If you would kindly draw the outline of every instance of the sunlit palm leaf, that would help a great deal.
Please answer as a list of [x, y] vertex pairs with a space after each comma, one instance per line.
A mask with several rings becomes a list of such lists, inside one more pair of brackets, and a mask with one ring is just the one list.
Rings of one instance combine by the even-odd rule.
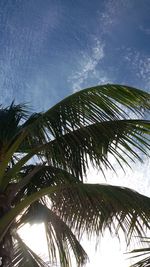
[[16, 233], [12, 235], [14, 235], [14, 246], [13, 250], [14, 250], [13, 256], [12, 263], [9, 264], [8, 267], [32, 267], [48, 267], [48, 264], [47, 264], [28, 247], [23, 241], [17, 233]]
[[[64, 267], [70, 266], [72, 261], [71, 258], [72, 251], [76, 259], [77, 266], [81, 266], [86, 262], [87, 258], [87, 256], [85, 252], [77, 239], [69, 227], [53, 212], [47, 207], [43, 205], [39, 202], [34, 202], [36, 203], [32, 204], [21, 218], [19, 224], [23, 224], [28, 222], [31, 223], [40, 223], [44, 221], [47, 238], [49, 253], [50, 258], [50, 262], [55, 262], [55, 263], [59, 262], [60, 265]], [[59, 256], [59, 261], [58, 258], [58, 254]]]

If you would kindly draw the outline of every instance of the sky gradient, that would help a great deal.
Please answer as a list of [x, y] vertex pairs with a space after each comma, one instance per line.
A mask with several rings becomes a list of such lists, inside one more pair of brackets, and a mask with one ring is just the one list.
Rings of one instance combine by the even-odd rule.
[[[59, 0], [55, 1], [49, 0], [0, 0], [0, 103], [3, 105], [9, 105], [14, 99], [16, 103], [27, 103], [31, 107], [33, 111], [43, 111], [50, 107], [68, 95], [78, 90], [99, 84], [110, 83], [124, 84], [150, 91], [150, 0]], [[146, 160], [145, 166], [138, 164], [134, 169], [132, 175], [129, 170], [125, 176], [117, 170], [122, 179], [108, 175], [108, 181], [112, 183], [129, 186], [143, 193], [149, 195], [148, 189], [149, 185], [148, 171], [149, 161]], [[106, 253], [104, 267], [110, 266], [110, 262], [116, 266], [128, 266], [128, 264], [121, 262], [114, 249], [109, 261]], [[89, 266], [99, 267], [101, 255], [97, 254], [93, 260]], [[96, 174], [92, 173], [93, 181], [99, 181]], [[102, 250], [103, 258], [105, 253], [103, 247]]]

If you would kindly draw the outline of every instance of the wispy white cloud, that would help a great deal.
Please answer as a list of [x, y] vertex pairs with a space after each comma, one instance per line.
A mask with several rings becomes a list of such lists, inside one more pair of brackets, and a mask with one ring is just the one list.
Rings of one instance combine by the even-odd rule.
[[110, 31], [111, 27], [115, 26], [116, 24], [120, 23], [121, 15], [122, 17], [122, 11], [123, 13], [125, 9], [130, 8], [131, 4], [131, 1], [127, 0], [107, 0], [109, 1], [104, 1], [104, 8], [102, 13], [100, 9], [98, 12], [100, 22], [100, 26], [101, 30], [105, 33]]
[[97, 66], [102, 60], [105, 56], [104, 49], [104, 43], [97, 39], [96, 38], [94, 44], [92, 48], [86, 52], [85, 51], [81, 53], [81, 55], [79, 59], [79, 66], [77, 70], [74, 74], [69, 77], [68, 82], [72, 84], [72, 87], [74, 92], [82, 88], [84, 83], [88, 80], [89, 77], [95, 78], [97, 84], [98, 83], [104, 83], [108, 81], [107, 75], [103, 72], [102, 71], [102, 75], [100, 78], [99, 71], [96, 70]]
[[143, 83], [147, 88], [150, 86], [150, 56], [145, 55], [138, 51], [133, 51], [133, 49], [129, 48], [126, 51], [124, 58], [130, 65], [131, 71], [132, 69], [135, 73], [135, 77], [136, 75]]
[[[74, 92], [88, 86], [92, 84], [98, 84], [111, 83], [116, 81], [116, 76], [111, 73], [115, 73], [114, 65], [112, 69], [107, 66], [107, 72], [106, 70], [107, 60], [108, 56], [105, 51], [105, 43], [107, 39], [102, 35], [110, 32], [111, 34], [112, 27], [120, 23], [121, 17], [127, 9], [131, 7], [129, 0], [108, 0], [104, 2], [103, 9], [97, 11], [97, 24], [98, 26], [95, 40], [92, 45], [90, 49], [85, 50], [81, 52], [77, 61], [78, 65], [75, 72], [70, 75], [68, 79], [68, 83], [72, 86]], [[107, 47], [108, 49], [108, 44]]]

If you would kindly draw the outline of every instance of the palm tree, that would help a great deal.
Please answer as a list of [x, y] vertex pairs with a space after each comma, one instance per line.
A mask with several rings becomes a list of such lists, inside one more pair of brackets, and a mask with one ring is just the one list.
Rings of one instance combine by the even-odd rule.
[[98, 237], [107, 228], [112, 232], [116, 232], [120, 229], [124, 232], [126, 239], [130, 240], [133, 233], [137, 235], [143, 235], [143, 226], [149, 227], [150, 202], [149, 198], [127, 188], [101, 184], [91, 184], [85, 183], [85, 179], [89, 165], [99, 169], [102, 175], [106, 174], [105, 169], [114, 169], [109, 156], [113, 156], [122, 168], [126, 163], [129, 167], [131, 162], [138, 160], [142, 161], [142, 154], [148, 155], [150, 127], [150, 121], [144, 119], [144, 115], [150, 108], [150, 94], [137, 89], [125, 86], [109, 84], [86, 89], [77, 92], [63, 100], [45, 112], [30, 114], [26, 105], [17, 105], [13, 103], [8, 107], [1, 107], [0, 112], [0, 256], [2, 260], [2, 266], [9, 267], [14, 266], [18, 267], [33, 266], [47, 266], [23, 241], [17, 231], [21, 227], [27, 223], [44, 222], [45, 226], [50, 259], [51, 264], [58, 261], [61, 267], [71, 266], [71, 258], [70, 253], [74, 254], [78, 266], [82, 266], [87, 261], [87, 255], [78, 240], [84, 231], [90, 236], [95, 233]]

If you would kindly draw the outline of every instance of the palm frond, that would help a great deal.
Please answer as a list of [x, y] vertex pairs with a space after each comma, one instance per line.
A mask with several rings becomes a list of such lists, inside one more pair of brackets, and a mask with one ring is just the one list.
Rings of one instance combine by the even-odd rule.
[[142, 156], [140, 156], [140, 153], [148, 154], [149, 142], [148, 136], [150, 133], [150, 122], [142, 120], [121, 120], [119, 121], [111, 121], [100, 123], [96, 123], [92, 125], [85, 127], [79, 129], [62, 136], [40, 147], [37, 151], [41, 150], [41, 154], [48, 159], [48, 164], [58, 168], [64, 169], [72, 174], [77, 177], [83, 178], [86, 173], [89, 164], [89, 160], [91, 161], [92, 165], [103, 171], [103, 169], [107, 168], [114, 169], [108, 157], [111, 154], [118, 162], [122, 166], [124, 163], [129, 165], [129, 160], [133, 161], [137, 159], [142, 161]]
[[48, 264], [47, 264], [38, 256], [28, 247], [17, 233], [13, 233], [14, 240], [13, 257], [12, 262], [6, 266], [11, 267], [32, 267], [48, 267]]
[[[70, 183], [72, 184], [81, 182], [79, 179], [66, 171], [62, 169], [51, 166], [45, 165], [46, 164], [40, 165], [35, 165], [31, 164], [23, 167], [22, 167], [21, 171], [14, 176], [12, 182], [7, 185], [6, 192], [7, 192], [9, 196], [8, 197], [9, 201], [12, 205], [16, 205], [20, 200], [25, 198], [26, 196], [38, 191], [43, 188], [54, 186], [62, 184]], [[6, 178], [10, 178], [6, 176], [4, 182], [8, 182]]]
[[[106, 130], [113, 127], [112, 120], [114, 121], [126, 118], [126, 114], [127, 110], [123, 111], [123, 108], [138, 112], [142, 115], [143, 113], [143, 109], [150, 109], [150, 94], [149, 94], [137, 89], [125, 86], [113, 85], [104, 85], [86, 89], [85, 89], [68, 97], [43, 114], [41, 113], [34, 114], [24, 123], [20, 125], [20, 134], [22, 130], [24, 142], [21, 137], [21, 144], [16, 140], [17, 136], [14, 134], [14, 140], [19, 144], [16, 148], [16, 152], [24, 153], [28, 153], [21, 162], [15, 168], [24, 163], [35, 155], [48, 157], [52, 154], [53, 160], [53, 164], [57, 164], [58, 167], [69, 168], [74, 175], [83, 177], [83, 175], [87, 166], [87, 156], [84, 154], [90, 154], [89, 156], [93, 163], [100, 166], [100, 160], [106, 168], [113, 168], [112, 167], [106, 156], [109, 142], [114, 138], [114, 131], [112, 131], [108, 141], [108, 132], [105, 131], [105, 137], [103, 147], [98, 147], [97, 151], [92, 151], [90, 146], [91, 140], [97, 141], [98, 134], [101, 134], [105, 127], [103, 125], [105, 123], [109, 123], [108, 120], [110, 120], [110, 128], [106, 126]], [[62, 163], [63, 155], [63, 151], [61, 148], [60, 142], [64, 141], [64, 143], [69, 142], [69, 140], [78, 145], [74, 155], [66, 148], [64, 161]], [[124, 147], [126, 147], [127, 151], [138, 158], [138, 153], [134, 153], [130, 148], [126, 142], [122, 142]], [[120, 161], [121, 154], [115, 149], [111, 148], [111, 153]], [[50, 140], [55, 144], [54, 138], [58, 139], [57, 149], [54, 149]], [[80, 140], [83, 133], [84, 145], [83, 150]], [[101, 121], [102, 122], [103, 129], [99, 130], [97, 126]], [[42, 153], [45, 152], [49, 149], [52, 148], [52, 153]], [[6, 181], [2, 189], [3, 189], [7, 186]], [[66, 163], [65, 161], [69, 156], [69, 160]], [[140, 138], [138, 142], [143, 142]], [[11, 172], [9, 178], [13, 176]], [[101, 151], [104, 155], [100, 155]], [[118, 128], [117, 130], [117, 137], [118, 135]], [[55, 160], [55, 153], [57, 157]], [[95, 133], [92, 131], [96, 130]]]
[[20, 225], [27, 223], [39, 223], [44, 222], [45, 226], [46, 233], [50, 260], [51, 264], [53, 262], [60, 264], [59, 265], [63, 267], [71, 266], [71, 261], [72, 263], [71, 257], [72, 253], [74, 254], [76, 261], [77, 266], [83, 266], [83, 265], [87, 260], [87, 255], [77, 239], [69, 227], [51, 210], [40, 202], [35, 202], [29, 207], [20, 219], [19, 224]]
[[[19, 195], [19, 200], [21, 195], [22, 195], [21, 199], [22, 198], [33, 193], [34, 192], [38, 191], [38, 190], [49, 186], [62, 185], [60, 184], [72, 183], [70, 184], [78, 183], [80, 182], [78, 178], [79, 177], [74, 177], [73, 175], [62, 169], [51, 166], [44, 165], [44, 166], [39, 165], [39, 171], [25, 183], [26, 178], [28, 178], [30, 174], [32, 174], [34, 170], [34, 169], [38, 167], [38, 164], [36, 167], [33, 165], [27, 165], [22, 168], [22, 173], [21, 171], [19, 179], [17, 186], [18, 193]], [[17, 195], [14, 199], [15, 203], [17, 203], [16, 201], [18, 197]]]
[[[130, 162], [134, 162], [135, 159], [142, 161], [142, 156], [140, 153], [148, 154], [148, 149], [150, 145], [148, 137], [150, 133], [150, 122], [142, 120], [122, 120], [118, 121], [112, 121], [100, 123], [97, 123], [75, 131], [58, 138], [55, 140], [50, 142], [45, 145], [40, 147], [40, 150], [46, 150], [46, 152], [40, 152], [47, 157], [49, 166], [41, 166], [42, 171], [38, 172], [34, 176], [30, 185], [31, 190], [38, 188], [43, 188], [45, 183], [45, 186], [52, 185], [53, 180], [57, 175], [57, 180], [62, 181], [62, 178], [72, 179], [72, 181], [78, 181], [83, 179], [83, 175], [85, 175], [90, 161], [94, 166], [103, 171], [104, 168], [114, 169], [108, 157], [111, 155], [115, 158], [122, 168], [124, 163], [130, 166]], [[3, 179], [5, 183], [9, 182], [9, 177], [12, 178], [12, 173], [17, 166], [17, 163], [11, 170], [7, 172]], [[21, 183], [24, 183], [25, 176], [23, 170], [21, 177]], [[32, 168], [32, 166], [23, 167], [30, 172]], [[31, 176], [31, 172], [30, 174], [26, 174], [26, 176]], [[20, 164], [19, 171], [22, 166]], [[39, 186], [39, 178], [41, 183]], [[29, 186], [25, 187], [29, 190]], [[56, 178], [55, 180], [57, 185]]]
[[132, 251], [128, 253], [133, 254], [133, 256], [131, 256], [131, 259], [135, 259], [139, 258], [140, 260], [131, 265], [130, 267], [149, 267], [150, 265], [150, 238], [146, 237], [142, 237], [141, 242], [142, 243], [146, 243], [147, 245], [147, 247], [144, 247], [132, 250]]
[[127, 188], [103, 184], [78, 184], [74, 185], [66, 185], [64, 188], [63, 186], [52, 196], [53, 206], [52, 208], [55, 212], [58, 215], [71, 227], [75, 229], [77, 233], [81, 233], [86, 231], [89, 236], [95, 233], [98, 237], [107, 228], [112, 232], [117, 234], [119, 229], [121, 229], [125, 235], [127, 241], [130, 241], [132, 235], [141, 236], [144, 230], [143, 226], [150, 228], [149, 227], [150, 203], [150, 198], [147, 197]]
[[43, 144], [47, 142], [47, 140], [51, 140], [58, 137], [80, 128], [97, 122], [101, 122], [105, 121], [112, 120], [124, 119], [128, 117], [127, 111], [131, 111], [138, 114], [143, 115], [145, 109], [148, 110], [150, 109], [150, 94], [137, 89], [126, 86], [120, 85], [114, 85], [108, 84], [85, 89], [77, 92], [66, 98], [44, 113], [40, 113], [34, 114], [29, 118], [23, 126], [28, 130], [28, 136], [26, 144], [32, 145]]
[[89, 236], [92, 234], [100, 235], [108, 227], [110, 231], [114, 231], [117, 235], [118, 229], [122, 229], [125, 235], [126, 239], [130, 240], [132, 235], [141, 236], [143, 233], [144, 225], [149, 228], [150, 202], [150, 198], [147, 197], [127, 188], [117, 187], [117, 186], [93, 184], [84, 184], [81, 183], [77, 184], [67, 184], [59, 186], [54, 186], [42, 189], [27, 197], [19, 203], [2, 218], [0, 222], [0, 238], [2, 239], [5, 234], [14, 221], [15, 218], [26, 208], [34, 202], [46, 195], [48, 195], [53, 203], [52, 209], [69, 227], [74, 228], [77, 232], [79, 234], [86, 231]]
[[124, 163], [130, 165], [129, 161], [133, 162], [136, 159], [142, 161], [142, 156], [140, 156], [140, 153], [148, 154], [149, 145], [150, 123], [149, 121], [141, 120], [120, 120], [118, 121], [111, 121], [100, 123], [96, 123], [92, 125], [85, 127], [79, 129], [69, 133], [43, 145], [32, 149], [30, 154], [29, 154], [22, 159], [11, 169], [5, 174], [3, 179], [5, 184], [12, 177], [14, 177], [14, 173], [19, 172], [23, 165], [31, 158], [36, 154], [40, 153], [40, 157], [46, 157], [49, 165], [58, 168], [63, 169], [70, 173], [74, 176], [82, 179], [88, 169], [89, 159], [93, 165], [101, 170], [109, 168], [114, 169], [107, 155], [112, 155], [118, 162], [122, 167]]

